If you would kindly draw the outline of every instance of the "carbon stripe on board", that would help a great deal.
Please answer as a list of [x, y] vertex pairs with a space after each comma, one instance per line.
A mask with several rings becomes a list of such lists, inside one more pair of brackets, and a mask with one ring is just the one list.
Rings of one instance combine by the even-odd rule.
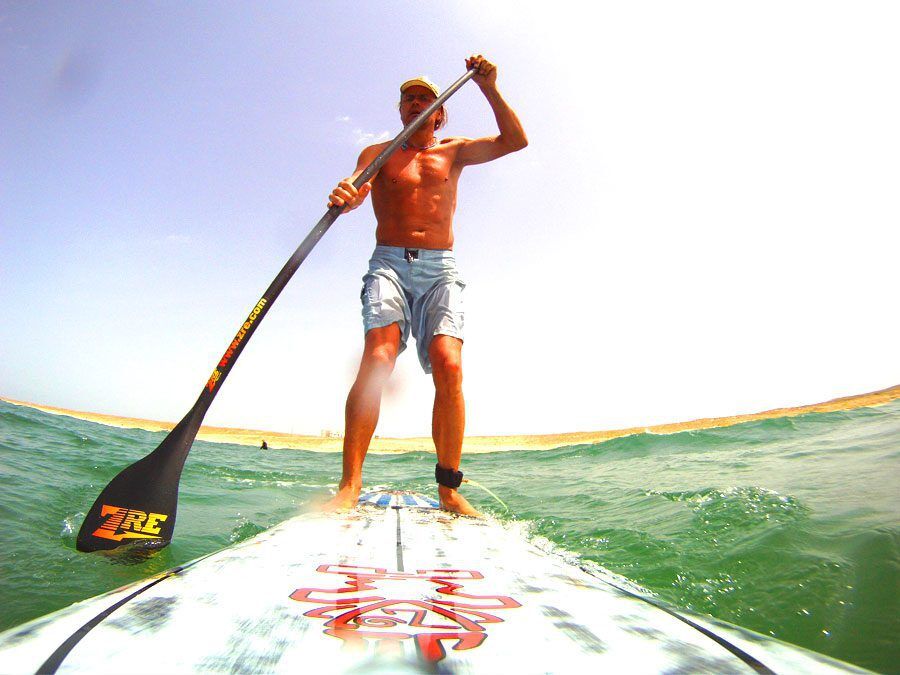
[[580, 567], [580, 569], [595, 578], [629, 596], [643, 601], [663, 611], [705, 635], [740, 659], [755, 671], [764, 675], [777, 675], [774, 671], [754, 657], [727, 640], [666, 606], [651, 599], [630, 591], [593, 574], [586, 567]]
[[400, 512], [401, 507], [395, 505], [393, 508], [396, 514], [396, 547], [397, 571], [404, 572], [404, 568], [402, 548]]
[[64, 660], [75, 646], [95, 627], [119, 608], [146, 591], [163, 581], [179, 574], [186, 569], [218, 552], [216, 551], [186, 564], [172, 569], [106, 609], [87, 622], [60, 645], [37, 670], [38, 675], [50, 675], [56, 672]]
[[131, 600], [162, 581], [181, 572], [184, 567], [178, 567], [166, 573], [162, 576], [109, 607], [86, 623], [61, 644], [39, 668], [37, 673], [41, 675], [55, 673], [66, 657], [75, 646], [82, 639], [95, 627], [117, 609]]

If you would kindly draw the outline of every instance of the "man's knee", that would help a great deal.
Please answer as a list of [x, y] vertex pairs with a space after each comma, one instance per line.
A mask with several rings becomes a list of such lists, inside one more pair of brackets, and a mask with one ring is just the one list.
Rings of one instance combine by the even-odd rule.
[[429, 352], [434, 378], [437, 385], [456, 388], [461, 386], [462, 378], [461, 340], [447, 336], [436, 336], [431, 345]]
[[363, 361], [364, 365], [371, 369], [388, 372], [392, 371], [395, 365], [398, 350], [388, 345], [382, 345], [366, 351], [363, 357]]
[[373, 329], [367, 333], [363, 357], [363, 365], [372, 368], [392, 370], [399, 354], [400, 336], [400, 330], [398, 324], [392, 324], [386, 327]]

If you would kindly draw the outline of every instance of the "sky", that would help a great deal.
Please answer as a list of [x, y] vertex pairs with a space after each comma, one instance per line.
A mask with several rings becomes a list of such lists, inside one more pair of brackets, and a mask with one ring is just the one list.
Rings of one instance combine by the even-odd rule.
[[[468, 434], [550, 433], [641, 426], [811, 403], [898, 385], [897, 232], [900, 221], [900, 86], [900, 5], [894, 2], [485, 2], [218, 2], [214, 3], [0, 2], [0, 300], [7, 316], [0, 334], [0, 395], [55, 406], [161, 420], [181, 419], [257, 299], [322, 214], [332, 185], [352, 172], [362, 147], [399, 134], [398, 85], [423, 73], [445, 88], [464, 72], [464, 57], [479, 52], [498, 64], [498, 88], [523, 121], [530, 147], [491, 163], [465, 169], [460, 182], [455, 251], [466, 288], [465, 390]], [[359, 287], [374, 241], [374, 218], [368, 204], [340, 218], [301, 267], [250, 341], [206, 417], [207, 424], [314, 434], [342, 430], [344, 402], [362, 351]], [[411, 349], [401, 355], [384, 399], [378, 435], [428, 435], [433, 389]], [[471, 82], [450, 99], [447, 135], [484, 136], [497, 133], [490, 108]]]

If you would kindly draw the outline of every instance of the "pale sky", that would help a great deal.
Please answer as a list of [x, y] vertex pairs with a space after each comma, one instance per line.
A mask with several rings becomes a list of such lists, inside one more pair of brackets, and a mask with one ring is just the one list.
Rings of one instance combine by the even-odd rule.
[[[531, 141], [527, 150], [463, 172], [456, 218], [456, 255], [467, 286], [464, 360], [469, 434], [594, 430], [751, 412], [875, 390], [899, 383], [897, 289], [900, 160], [900, 6], [895, 2], [716, 2], [485, 3], [229, 2], [216, 3], [0, 2], [0, 298], [6, 314], [0, 337], [0, 395], [76, 409], [175, 421], [188, 410], [248, 311], [320, 216], [333, 183], [351, 172], [361, 147], [401, 131], [396, 106], [400, 81], [424, 73], [444, 87], [462, 75], [467, 54], [481, 52], [498, 64], [500, 90], [519, 115]], [[344, 401], [362, 349], [359, 289], [375, 237], [369, 204], [338, 220], [269, 312], [205, 418], [208, 424], [311, 433], [342, 429]], [[402, 354], [383, 408], [379, 435], [428, 435], [433, 388], [410, 349]], [[480, 136], [496, 133], [490, 108], [471, 82], [450, 100], [448, 135]]]

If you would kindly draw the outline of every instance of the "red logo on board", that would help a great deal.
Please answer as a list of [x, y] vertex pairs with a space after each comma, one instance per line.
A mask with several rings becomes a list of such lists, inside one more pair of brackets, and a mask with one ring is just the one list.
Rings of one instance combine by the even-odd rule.
[[490, 612], [521, 607], [520, 603], [510, 597], [495, 595], [476, 595], [464, 592], [463, 583], [483, 579], [483, 574], [473, 570], [419, 570], [415, 573], [389, 572], [385, 569], [332, 564], [318, 566], [317, 572], [344, 576], [344, 583], [336, 588], [299, 588], [290, 595], [293, 600], [320, 605], [304, 613], [306, 617], [326, 619], [324, 634], [343, 639], [346, 648], [363, 650], [368, 648], [367, 640], [375, 640], [375, 651], [382, 654], [402, 654], [405, 641], [412, 641], [421, 659], [436, 663], [446, 656], [444, 641], [448, 642], [453, 650], [467, 650], [480, 646], [486, 639], [485, 625], [504, 621]]

